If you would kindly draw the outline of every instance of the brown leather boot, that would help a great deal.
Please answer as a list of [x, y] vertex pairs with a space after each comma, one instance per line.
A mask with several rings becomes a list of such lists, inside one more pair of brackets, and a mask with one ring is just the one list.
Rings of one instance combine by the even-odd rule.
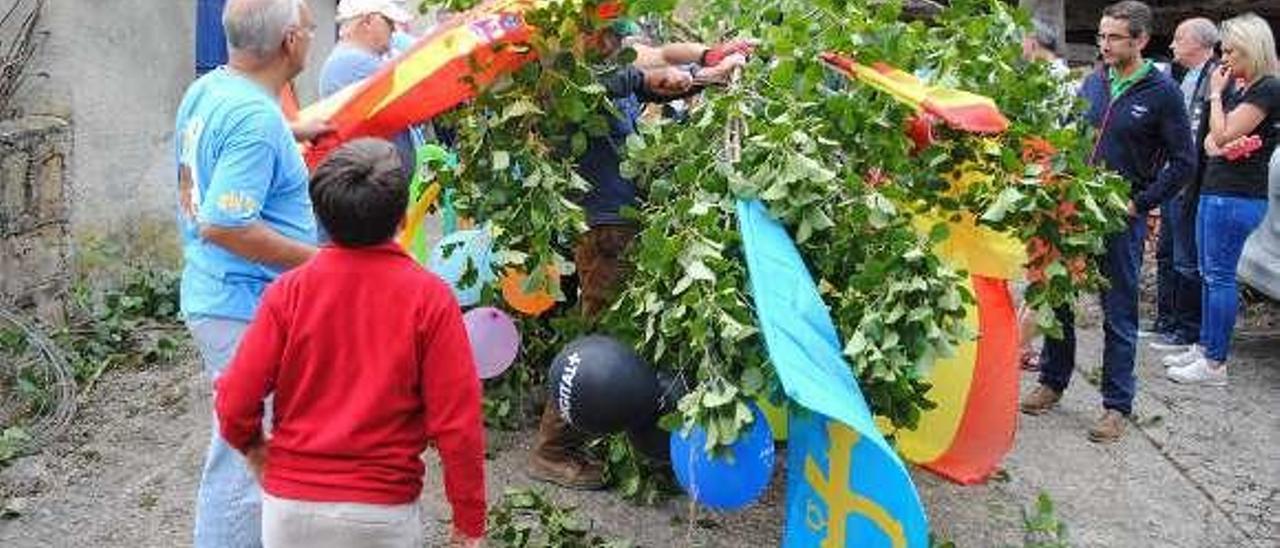
[[596, 490], [604, 487], [602, 466], [582, 453], [583, 437], [578, 433], [558, 415], [552, 403], [548, 402], [542, 415], [539, 428], [531, 454], [527, 473], [531, 478], [578, 490]]
[[1125, 415], [1115, 410], [1107, 409], [1094, 425], [1088, 430], [1088, 439], [1093, 442], [1098, 443], [1110, 443], [1115, 442], [1121, 439], [1125, 431], [1127, 421]]
[[1024, 413], [1035, 416], [1041, 415], [1049, 411], [1058, 403], [1061, 398], [1061, 393], [1045, 385], [1041, 384], [1036, 387], [1027, 397], [1023, 399], [1020, 405], [1020, 409]]

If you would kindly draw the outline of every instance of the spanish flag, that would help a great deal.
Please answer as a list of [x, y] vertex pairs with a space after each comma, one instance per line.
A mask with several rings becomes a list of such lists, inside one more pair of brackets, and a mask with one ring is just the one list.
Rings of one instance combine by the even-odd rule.
[[[927, 397], [938, 406], [922, 415], [916, 430], [893, 430], [887, 421], [878, 421], [881, 429], [895, 436], [899, 452], [908, 460], [953, 481], [966, 485], [985, 481], [1012, 447], [1017, 423], [1018, 370], [1017, 366], [1018, 324], [1007, 282], [1021, 277], [1025, 259], [1022, 243], [1009, 236], [978, 225], [973, 215], [963, 215], [956, 221], [947, 221], [949, 238], [935, 246], [934, 252], [954, 269], [968, 271], [976, 305], [969, 307], [965, 320], [977, 339], [961, 343], [954, 356], [936, 361], [925, 378], [933, 385]], [[965, 91], [928, 86], [910, 73], [879, 63], [867, 67], [839, 54], [822, 54], [822, 61], [842, 74], [869, 85], [922, 112], [939, 119], [955, 129], [973, 133], [1000, 133], [1008, 128], [1009, 122], [990, 98]], [[958, 180], [990, 177], [971, 165], [964, 165]], [[919, 216], [915, 227], [924, 234], [942, 218]]]
[[299, 116], [305, 120], [326, 120], [335, 127], [335, 132], [322, 138], [305, 152], [308, 164], [314, 167], [336, 146], [351, 139], [364, 136], [390, 137], [417, 123], [424, 122], [476, 96], [479, 91], [498, 78], [515, 70], [535, 57], [528, 43], [534, 31], [523, 16], [525, 12], [549, 4], [552, 0], [490, 0], [454, 17], [423, 38], [414, 46], [372, 76], [304, 109]]
[[862, 65], [850, 58], [833, 53], [825, 53], [820, 56], [822, 61], [840, 73], [869, 85], [892, 96], [906, 104], [941, 119], [954, 129], [977, 133], [1000, 133], [1008, 128], [1009, 123], [990, 98], [964, 91], [930, 86], [911, 74], [882, 63], [876, 63], [871, 66]]
[[[976, 339], [962, 342], [953, 356], [937, 360], [925, 377], [933, 386], [926, 396], [938, 406], [922, 414], [916, 429], [894, 431], [899, 451], [905, 458], [957, 483], [970, 484], [982, 482], [991, 474], [1012, 447], [1017, 423], [1018, 368], [1016, 364], [1018, 347], [1018, 324], [1007, 281], [1021, 275], [1021, 265], [1026, 261], [1023, 247], [1017, 239], [976, 224], [972, 215], [963, 215], [958, 221], [947, 221], [950, 237], [935, 246], [934, 252], [951, 267], [970, 272], [969, 287], [977, 302], [968, 308], [965, 321]], [[939, 219], [926, 217], [917, 219], [916, 228], [924, 233]], [[882, 420], [880, 427], [888, 432], [889, 425]]]

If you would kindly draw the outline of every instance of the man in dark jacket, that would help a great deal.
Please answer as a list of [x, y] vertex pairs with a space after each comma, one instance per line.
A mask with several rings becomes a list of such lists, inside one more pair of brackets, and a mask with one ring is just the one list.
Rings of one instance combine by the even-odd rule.
[[1202, 143], [1208, 129], [1208, 110], [1206, 100], [1210, 76], [1218, 64], [1213, 51], [1220, 38], [1216, 26], [1206, 18], [1192, 18], [1181, 23], [1176, 29], [1171, 47], [1185, 106], [1189, 116], [1192, 139], [1199, 161], [1196, 173], [1185, 189], [1161, 205], [1161, 217], [1157, 263], [1157, 300], [1156, 339], [1149, 345], [1157, 351], [1182, 352], [1199, 340], [1201, 284], [1197, 263], [1195, 235], [1195, 215], [1199, 184], [1206, 158]]
[[[1147, 213], [1178, 192], [1195, 170], [1195, 159], [1187, 114], [1177, 83], [1140, 54], [1149, 41], [1152, 17], [1150, 8], [1141, 2], [1125, 0], [1107, 7], [1100, 22], [1097, 41], [1105, 66], [1088, 77], [1080, 92], [1090, 105], [1085, 119], [1099, 132], [1090, 161], [1118, 172], [1131, 184], [1126, 230], [1108, 236], [1101, 267], [1111, 286], [1102, 293], [1105, 334], [1102, 383], [1104, 413], [1087, 435], [1092, 442], [1114, 442], [1123, 435], [1127, 415], [1131, 414], [1136, 382], [1134, 374], [1136, 351], [1139, 280]], [[1056, 314], [1063, 325], [1064, 338], [1046, 341], [1039, 386], [1021, 402], [1022, 411], [1032, 415], [1040, 415], [1055, 406], [1069, 382], [1075, 363], [1074, 320], [1071, 309], [1062, 309]]]

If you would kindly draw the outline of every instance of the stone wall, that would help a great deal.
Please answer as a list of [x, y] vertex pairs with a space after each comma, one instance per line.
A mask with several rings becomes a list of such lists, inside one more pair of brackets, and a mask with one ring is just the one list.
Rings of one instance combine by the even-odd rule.
[[55, 322], [63, 317], [63, 300], [70, 283], [70, 236], [68, 177], [72, 146], [70, 127], [63, 119], [46, 116], [30, 116], [0, 122], [0, 302], [35, 308], [39, 316]]

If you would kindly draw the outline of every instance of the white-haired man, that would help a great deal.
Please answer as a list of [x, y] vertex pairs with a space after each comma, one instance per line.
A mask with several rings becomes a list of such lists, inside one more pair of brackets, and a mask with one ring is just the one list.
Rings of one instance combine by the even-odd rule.
[[[277, 91], [303, 70], [316, 28], [305, 0], [228, 0], [222, 16], [229, 51], [228, 64], [202, 76], [189, 87], [177, 112], [175, 148], [179, 191], [178, 228], [182, 239], [184, 259], [180, 297], [182, 313], [199, 350], [207, 377], [214, 382], [232, 357], [267, 285], [283, 272], [309, 259], [315, 252], [317, 230], [308, 191], [308, 171], [293, 138], [318, 132], [317, 128], [289, 128], [277, 100]], [[260, 546], [260, 490], [247, 462], [220, 437], [215, 423], [199, 487], [195, 527], [195, 547], [224, 548]], [[250, 464], [266, 457], [260, 446], [250, 453]]]
[[1155, 324], [1156, 339], [1149, 344], [1154, 349], [1162, 351], [1185, 351], [1189, 346], [1198, 344], [1201, 318], [1201, 286], [1195, 232], [1195, 222], [1200, 183], [1208, 163], [1203, 144], [1208, 128], [1208, 101], [1210, 76], [1218, 64], [1213, 51], [1220, 39], [1218, 29], [1212, 21], [1198, 17], [1183, 21], [1176, 29], [1170, 46], [1174, 62], [1181, 71], [1180, 85], [1190, 124], [1189, 128], [1198, 157], [1196, 173], [1183, 191], [1161, 204], [1161, 221], [1157, 257], [1157, 316]]

